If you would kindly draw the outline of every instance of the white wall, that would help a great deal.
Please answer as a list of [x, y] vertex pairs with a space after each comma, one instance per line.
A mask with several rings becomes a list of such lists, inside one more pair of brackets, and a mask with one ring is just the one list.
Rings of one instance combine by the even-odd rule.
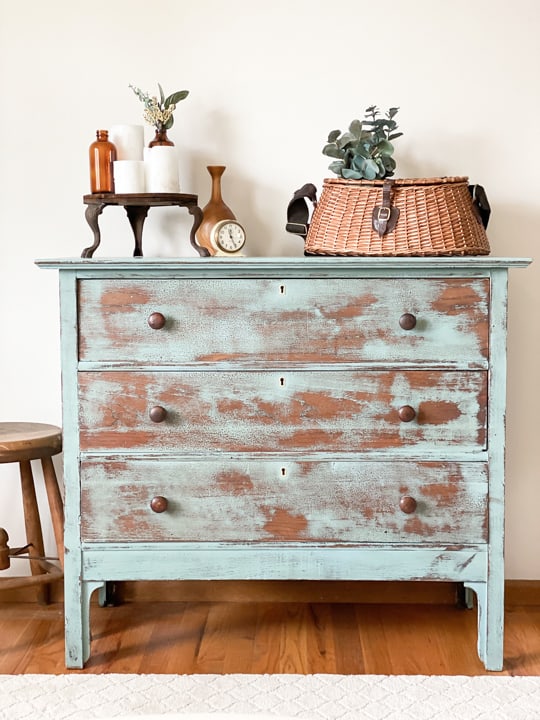
[[[180, 151], [182, 190], [198, 194], [202, 205], [209, 199], [210, 184], [206, 164], [226, 164], [223, 196], [246, 227], [251, 255], [302, 255], [302, 242], [284, 232], [285, 210], [292, 192], [307, 180], [321, 186], [329, 160], [320, 153], [329, 130], [344, 126], [371, 104], [401, 107], [397, 118], [405, 135], [396, 144], [397, 176], [467, 175], [486, 187], [493, 211], [489, 234], [493, 255], [535, 256], [540, 224], [538, 193], [540, 86], [540, 3], [536, 0], [336, 0], [332, 4], [308, 0], [162, 0], [158, 4], [136, 0], [29, 0], [24, 3], [0, 0], [0, 309], [0, 420], [34, 420], [61, 424], [56, 272], [37, 270], [32, 261], [38, 257], [77, 256], [91, 241], [81, 196], [89, 191], [87, 149], [98, 129], [117, 123], [142, 123], [141, 105], [128, 86], [129, 82], [153, 92], [159, 81], [167, 93], [188, 88], [191, 96], [178, 106], [170, 135]], [[538, 481], [539, 335], [539, 263], [513, 273], [510, 282], [507, 490], [507, 578], [540, 579], [540, 485]], [[168, 208], [150, 211], [143, 241], [147, 255], [194, 255], [187, 240], [188, 214]], [[0, 525], [8, 528], [14, 545], [23, 543], [16, 474], [13, 466], [2, 466], [0, 476]], [[131, 232], [122, 209], [107, 208], [102, 215], [103, 245], [96, 255], [131, 255]], [[54, 548], [49, 528], [47, 544]]]

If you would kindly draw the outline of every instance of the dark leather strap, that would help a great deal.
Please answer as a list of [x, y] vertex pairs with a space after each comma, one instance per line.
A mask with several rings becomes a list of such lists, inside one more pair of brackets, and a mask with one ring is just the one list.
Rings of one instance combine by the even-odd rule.
[[316, 187], [311, 183], [307, 183], [295, 192], [292, 199], [289, 203], [287, 209], [287, 218], [286, 231], [300, 236], [305, 239], [307, 235], [309, 227], [308, 218], [309, 220], [309, 207], [306, 201], [306, 197], [316, 208], [317, 202], [316, 195], [317, 191]]
[[479, 216], [483, 225], [484, 229], [487, 228], [491, 212], [491, 209], [483, 186], [477, 185], [469, 185], [468, 189], [471, 195], [473, 201], [473, 205]]
[[372, 222], [373, 229], [382, 237], [385, 233], [393, 230], [399, 217], [399, 208], [391, 206], [391, 197], [394, 180], [385, 180], [383, 187], [382, 205], [375, 207], [373, 211]]

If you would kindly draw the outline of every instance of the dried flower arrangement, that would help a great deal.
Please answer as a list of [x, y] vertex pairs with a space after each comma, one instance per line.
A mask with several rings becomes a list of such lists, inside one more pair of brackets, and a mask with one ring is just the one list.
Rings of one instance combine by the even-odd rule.
[[150, 96], [149, 94], [130, 84], [129, 86], [145, 106], [143, 117], [146, 123], [155, 127], [157, 131], [169, 130], [173, 126], [174, 120], [173, 113], [176, 108], [177, 103], [185, 99], [188, 95], [190, 91], [184, 90], [175, 92], [166, 97], [160, 84], [158, 84], [160, 99], [155, 96]]

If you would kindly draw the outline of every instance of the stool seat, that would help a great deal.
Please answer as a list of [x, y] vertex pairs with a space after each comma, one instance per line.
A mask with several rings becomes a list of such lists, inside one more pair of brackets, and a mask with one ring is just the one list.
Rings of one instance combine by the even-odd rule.
[[[0, 569], [7, 569], [10, 565], [10, 559], [18, 556], [23, 557], [21, 553], [27, 548], [32, 576], [0, 578], [0, 589], [9, 589], [26, 585], [35, 585], [38, 593], [37, 597], [40, 603], [48, 603], [49, 595], [47, 584], [63, 577], [64, 543], [63, 538], [64, 524], [63, 503], [53, 463], [52, 456], [62, 452], [62, 431], [58, 426], [41, 423], [15, 422], [0, 422], [0, 463], [18, 463], [20, 474], [27, 546], [17, 549], [10, 549], [8, 545], [9, 534], [0, 526]], [[41, 523], [31, 463], [32, 460], [40, 460], [53, 528], [61, 567], [53, 566], [45, 556]], [[9, 508], [10, 515], [13, 508]]]
[[0, 422], [0, 463], [20, 462], [22, 460], [29, 460], [52, 456], [61, 452], [62, 448], [62, 433], [60, 428], [56, 426], [42, 423], [14, 422]]

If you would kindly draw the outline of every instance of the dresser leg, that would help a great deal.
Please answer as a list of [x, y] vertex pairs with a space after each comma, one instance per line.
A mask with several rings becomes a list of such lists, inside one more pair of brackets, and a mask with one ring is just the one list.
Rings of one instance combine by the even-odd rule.
[[111, 581], [105, 581], [99, 590], [99, 598], [98, 600], [100, 607], [114, 607], [122, 603], [121, 602], [118, 583]]
[[103, 586], [103, 581], [96, 582], [79, 582], [75, 596], [71, 593], [71, 600], [75, 602], [77, 613], [73, 607], [69, 608], [67, 604], [68, 599], [66, 594], [66, 607], [65, 611], [66, 621], [65, 627], [66, 661], [66, 668], [83, 668], [90, 655], [90, 599], [93, 592]]
[[465, 586], [463, 582], [457, 582], [456, 585], [456, 604], [458, 608], [463, 609], [473, 609], [474, 605], [474, 596], [473, 591], [469, 588]]
[[478, 625], [478, 654], [486, 669], [492, 671], [499, 671], [503, 669], [503, 638], [504, 604], [502, 592], [498, 598], [492, 595], [488, 604], [488, 593], [487, 582], [466, 582], [465, 587], [475, 592], [477, 599]]

